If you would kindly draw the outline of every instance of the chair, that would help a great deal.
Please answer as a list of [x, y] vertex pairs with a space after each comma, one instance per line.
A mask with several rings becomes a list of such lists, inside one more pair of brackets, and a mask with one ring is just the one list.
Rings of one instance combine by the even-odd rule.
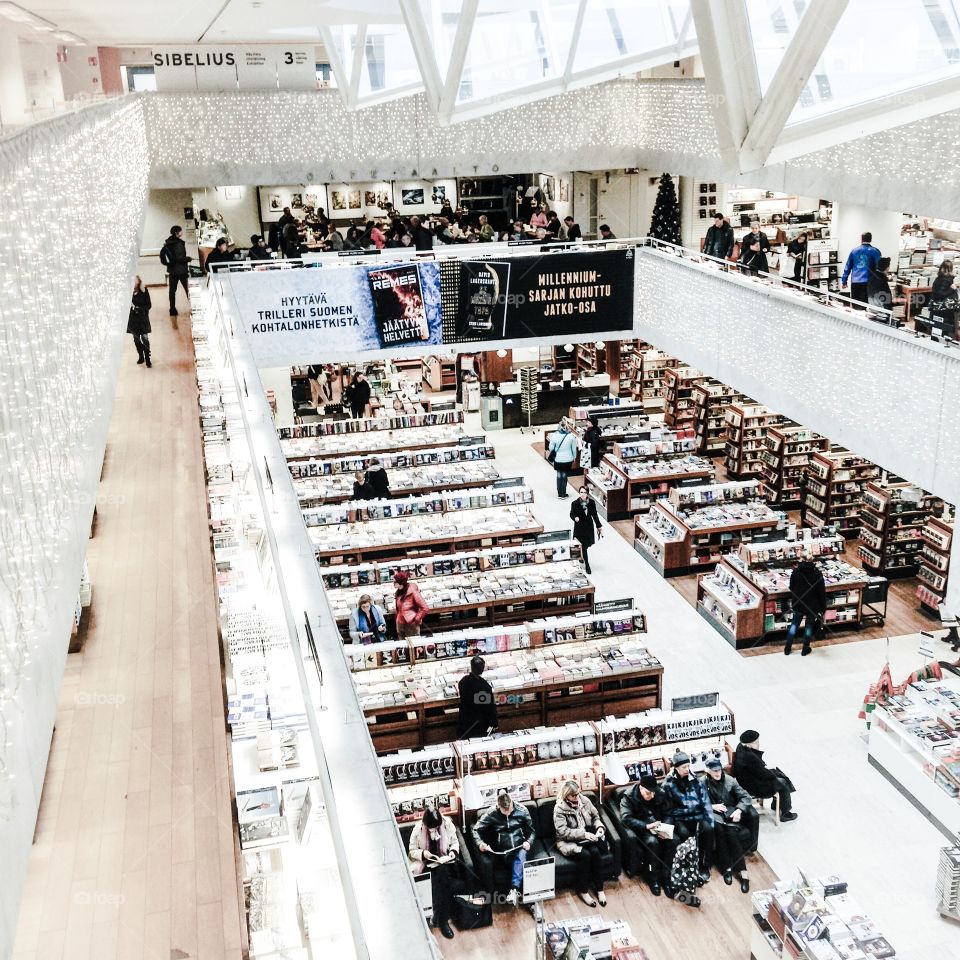
[[[470, 874], [467, 878], [467, 884], [477, 891], [489, 888], [491, 893], [500, 893], [508, 891], [511, 885], [511, 866], [504, 857], [481, 853], [474, 841], [472, 829], [468, 828], [466, 845], [471, 853]], [[535, 834], [534, 841], [528, 854], [528, 859], [537, 859], [548, 855], [543, 845], [538, 820], [537, 801], [528, 801], [523, 804], [531, 814]], [[475, 820], [484, 811], [479, 811], [473, 815]]]
[[772, 798], [768, 798], [752, 797], [753, 803], [761, 810], [766, 810], [765, 804], [767, 799], [771, 799], [771, 807], [768, 809], [774, 814], [776, 826], [780, 825], [780, 798], [779, 794], [774, 794]]
[[[463, 878], [466, 891], [471, 892], [479, 886], [472, 853], [463, 834], [458, 826], [454, 823], [460, 847], [460, 856], [463, 866]], [[398, 824], [401, 839], [405, 852], [408, 848], [410, 836], [418, 821]]]

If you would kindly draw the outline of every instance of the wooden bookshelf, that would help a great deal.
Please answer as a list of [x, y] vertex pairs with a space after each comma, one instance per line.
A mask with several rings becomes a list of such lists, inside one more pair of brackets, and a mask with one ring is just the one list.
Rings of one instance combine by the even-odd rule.
[[885, 484], [881, 481], [868, 481], [864, 486], [860, 522], [858, 555], [864, 567], [872, 573], [883, 575], [889, 579], [914, 575], [918, 571], [921, 551], [923, 545], [922, 530], [929, 519], [942, 513], [944, 504], [942, 500], [905, 481], [888, 480]]
[[574, 378], [578, 379], [582, 376], [586, 376], [608, 372], [606, 346], [602, 348], [597, 348], [594, 342], [576, 344], [574, 353], [575, 361], [574, 367], [575, 371]]
[[664, 370], [664, 421], [666, 425], [675, 429], [695, 428], [696, 415], [693, 394], [694, 386], [705, 381], [708, 377], [699, 370], [685, 365]]
[[456, 389], [456, 360], [433, 356], [423, 357], [421, 364], [421, 378], [423, 383], [435, 392], [439, 392]]
[[634, 399], [640, 402], [649, 410], [662, 410], [664, 406], [665, 392], [664, 371], [679, 366], [681, 362], [676, 358], [655, 349], [650, 349], [639, 352], [634, 362], [634, 379], [631, 392]]
[[929, 517], [921, 530], [921, 546], [919, 560], [917, 596], [922, 607], [933, 613], [939, 614], [939, 605], [945, 601], [950, 565], [950, 555], [954, 525], [953, 519], [944, 519], [940, 517]]
[[784, 418], [763, 405], [755, 404], [734, 403], [727, 406], [725, 416], [727, 433], [725, 447], [725, 465], [729, 475], [742, 480], [758, 477], [761, 471], [761, 453], [766, 449], [765, 438], [768, 427], [784, 423]]
[[811, 454], [829, 450], [829, 440], [802, 426], [769, 426], [764, 439], [765, 449], [760, 452], [760, 477], [763, 493], [769, 503], [777, 503], [784, 509], [798, 509], [801, 501], [800, 477], [806, 471]]
[[742, 393], [716, 380], [710, 379], [693, 385], [692, 393], [694, 408], [694, 427], [698, 442], [697, 452], [705, 456], [719, 456], [725, 454], [727, 433], [725, 415], [727, 406], [734, 403], [751, 402]]
[[879, 476], [880, 470], [876, 465], [846, 449], [838, 448], [829, 451], [816, 453], [811, 456], [807, 471], [806, 516], [806, 526], [817, 528], [827, 526], [836, 526], [839, 532], [847, 538], [859, 535], [863, 488], [866, 482]]

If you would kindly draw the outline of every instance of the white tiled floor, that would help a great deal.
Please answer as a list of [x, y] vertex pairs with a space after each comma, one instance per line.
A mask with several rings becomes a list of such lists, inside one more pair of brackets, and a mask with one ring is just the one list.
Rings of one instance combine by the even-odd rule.
[[[946, 841], [867, 761], [864, 723], [856, 717], [865, 691], [880, 673], [889, 649], [892, 673], [897, 682], [920, 664], [916, 636], [863, 641], [819, 648], [811, 657], [772, 655], [741, 657], [617, 533], [610, 531], [590, 553], [598, 600], [634, 596], [649, 618], [650, 647], [664, 664], [664, 698], [718, 689], [736, 715], [739, 730], [754, 727], [761, 732], [767, 762], [788, 772], [796, 785], [795, 805], [799, 820], [775, 827], [771, 817], [764, 817], [760, 851], [780, 877], [790, 876], [799, 866], [812, 875], [839, 873], [848, 879], [854, 898], [876, 920], [904, 960], [960, 959], [960, 926], [939, 917], [935, 909], [934, 884], [939, 849]], [[502, 476], [523, 476], [536, 492], [535, 510], [548, 531], [570, 527], [569, 502], [557, 499], [553, 470], [530, 446], [543, 437], [543, 427], [534, 432], [500, 431], [490, 433]], [[480, 434], [479, 418], [468, 417], [468, 430]], [[949, 649], [938, 642], [938, 655]]]

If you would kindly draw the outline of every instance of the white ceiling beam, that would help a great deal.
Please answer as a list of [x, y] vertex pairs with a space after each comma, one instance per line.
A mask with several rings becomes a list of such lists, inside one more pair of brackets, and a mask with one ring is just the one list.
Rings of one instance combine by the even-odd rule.
[[355, 108], [359, 97], [359, 89], [361, 74], [363, 67], [364, 53], [367, 31], [367, 25], [364, 21], [356, 25], [356, 30], [350, 80], [348, 104], [349, 108]]
[[562, 79], [564, 87], [570, 80], [573, 70], [584, 22], [587, 4], [587, 0], [580, 0], [577, 11]]
[[960, 109], [960, 77], [951, 77], [843, 109], [809, 120], [786, 126], [766, 161], [768, 166], [897, 127]]
[[438, 119], [443, 124], [448, 124], [451, 120], [471, 38], [480, 0], [465, 0], [462, 6], [451, 51], [448, 70], [440, 100]]
[[760, 168], [767, 159], [848, 5], [848, 0], [811, 0], [749, 125], [749, 129], [741, 147], [739, 169], [743, 172]]
[[401, 11], [422, 79], [428, 102], [435, 114], [439, 109], [442, 86], [442, 81], [437, 64], [436, 54], [431, 40], [427, 23], [419, 0], [400, 0]]
[[350, 80], [343, 61], [337, 49], [331, 27], [327, 24], [321, 24], [319, 29], [324, 46], [327, 59], [329, 62], [336, 81], [339, 92], [346, 106], [350, 106], [349, 102]]
[[691, 0], [691, 10], [704, 69], [706, 90], [714, 117], [720, 154], [726, 166], [736, 166], [740, 149], [749, 130], [749, 124], [760, 103], [759, 77], [744, 0]]

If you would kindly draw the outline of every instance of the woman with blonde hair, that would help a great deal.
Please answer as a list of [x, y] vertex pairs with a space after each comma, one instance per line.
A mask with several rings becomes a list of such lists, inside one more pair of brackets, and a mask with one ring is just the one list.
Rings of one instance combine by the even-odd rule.
[[[604, 827], [596, 808], [581, 792], [579, 784], [575, 781], [569, 780], [562, 783], [553, 816], [557, 848], [560, 853], [575, 862], [577, 874], [577, 891], [582, 901], [589, 907], [605, 906], [607, 902], [603, 889], [603, 857], [607, 850], [607, 844]], [[596, 901], [591, 894], [592, 889], [596, 894]]]
[[373, 601], [369, 594], [364, 594], [359, 597], [357, 607], [351, 612], [349, 624], [349, 632], [351, 639], [354, 643], [367, 644], [381, 641], [386, 639], [386, 622], [382, 611]]

